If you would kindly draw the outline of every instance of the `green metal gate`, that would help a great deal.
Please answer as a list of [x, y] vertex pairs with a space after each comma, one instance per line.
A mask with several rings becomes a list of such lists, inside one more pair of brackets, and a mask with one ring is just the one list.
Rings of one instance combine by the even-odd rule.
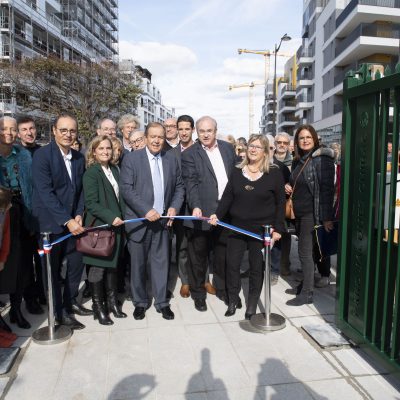
[[[388, 67], [384, 72], [384, 77], [378, 72], [371, 76], [371, 66], [363, 65], [359, 71], [349, 74], [344, 82], [342, 157], [340, 250], [338, 256], [338, 284], [337, 323], [340, 329], [355, 342], [383, 358], [398, 370], [400, 369], [400, 266], [399, 233], [400, 208], [399, 157], [400, 63], [393, 74]], [[392, 141], [392, 158], [388, 152], [388, 141]]]

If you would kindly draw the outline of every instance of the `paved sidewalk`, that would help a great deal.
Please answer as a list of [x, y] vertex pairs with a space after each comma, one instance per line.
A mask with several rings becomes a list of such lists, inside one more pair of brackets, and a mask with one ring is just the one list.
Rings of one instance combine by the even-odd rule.
[[[334, 322], [334, 286], [316, 290], [314, 306], [290, 307], [284, 303], [291, 297], [283, 292], [295, 282], [281, 280], [272, 290], [273, 310], [287, 317], [287, 326], [283, 330], [265, 334], [252, 332], [248, 323], [243, 321], [244, 309], [238, 311], [234, 317], [224, 318], [225, 305], [213, 296], [208, 297], [208, 312], [202, 313], [195, 310], [191, 299], [182, 299], [177, 288], [171, 304], [176, 316], [174, 321], [166, 321], [151, 307], [143, 321], [134, 321], [132, 304], [125, 303], [123, 308], [129, 315], [128, 319], [117, 320], [111, 328], [102, 326], [89, 317], [78, 318], [88, 327], [81, 331], [76, 331], [68, 342], [51, 346], [41, 346], [34, 343], [27, 337], [18, 339], [18, 344], [24, 346], [17, 362], [8, 375], [0, 378], [1, 399], [14, 400], [115, 400], [119, 399], [196, 400], [253, 400], [364, 399], [400, 399], [400, 395], [391, 376], [371, 362], [359, 349], [347, 347], [322, 350], [300, 327], [307, 323], [321, 324]], [[35, 328], [44, 322], [37, 318]], [[248, 279], [242, 279], [245, 287]], [[26, 331], [16, 331], [26, 335]]]

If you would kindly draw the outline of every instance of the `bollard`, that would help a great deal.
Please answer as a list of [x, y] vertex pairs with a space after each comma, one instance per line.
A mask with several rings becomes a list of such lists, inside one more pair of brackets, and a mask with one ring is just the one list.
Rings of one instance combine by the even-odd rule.
[[265, 299], [265, 313], [256, 314], [252, 316], [250, 322], [253, 327], [259, 330], [266, 331], [273, 331], [283, 329], [286, 324], [285, 318], [279, 314], [271, 313], [271, 276], [270, 272], [271, 268], [271, 255], [272, 231], [270, 225], [264, 225], [264, 247], [265, 273], [264, 277]]
[[[66, 326], [61, 325], [55, 326], [54, 308], [53, 299], [53, 291], [51, 267], [50, 256], [50, 252], [47, 250], [45, 254], [46, 258], [47, 279], [48, 293], [48, 326], [40, 328], [33, 332], [32, 336], [33, 342], [44, 345], [48, 345], [60, 343], [67, 340], [71, 337], [72, 333], [71, 329]], [[50, 243], [49, 239], [50, 235], [49, 233], [42, 233], [43, 237], [43, 244], [44, 249], [46, 249], [45, 245]]]

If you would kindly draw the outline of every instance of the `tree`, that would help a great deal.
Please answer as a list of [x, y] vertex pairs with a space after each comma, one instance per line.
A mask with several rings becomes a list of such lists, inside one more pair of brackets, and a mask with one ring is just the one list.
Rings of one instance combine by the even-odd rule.
[[97, 63], [89, 63], [81, 65], [64, 61], [57, 58], [35, 58], [24, 60], [14, 65], [8, 64], [2, 65], [2, 82], [10, 82], [19, 107], [21, 112], [27, 113], [32, 112], [56, 115], [63, 111], [69, 111], [75, 114], [78, 120], [80, 135], [88, 139], [95, 133], [96, 124], [99, 119], [106, 117], [117, 119], [120, 115], [130, 112], [136, 107], [137, 99], [141, 92], [140, 88], [132, 82], [132, 78], [119, 72], [118, 67], [109, 62]]

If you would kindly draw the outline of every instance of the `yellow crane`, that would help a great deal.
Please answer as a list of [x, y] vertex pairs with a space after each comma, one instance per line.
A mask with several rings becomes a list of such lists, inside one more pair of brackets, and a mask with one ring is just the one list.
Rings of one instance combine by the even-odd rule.
[[[270, 60], [271, 54], [275, 56], [275, 52], [274, 51], [264, 50], [256, 50], [242, 49], [238, 49], [238, 54], [240, 55], [243, 53], [245, 53], [263, 55], [265, 60], [265, 83], [268, 81], [269, 77], [270, 64]], [[278, 51], [277, 56], [287, 57], [291, 57], [294, 55], [292, 54], [279, 52]]]
[[234, 85], [231, 85], [228, 87], [230, 91], [231, 90], [239, 88], [248, 87], [249, 89], [249, 136], [253, 133], [254, 109], [254, 87], [260, 85], [264, 86], [265, 82], [258, 81], [254, 81], [254, 82], [238, 84]]

